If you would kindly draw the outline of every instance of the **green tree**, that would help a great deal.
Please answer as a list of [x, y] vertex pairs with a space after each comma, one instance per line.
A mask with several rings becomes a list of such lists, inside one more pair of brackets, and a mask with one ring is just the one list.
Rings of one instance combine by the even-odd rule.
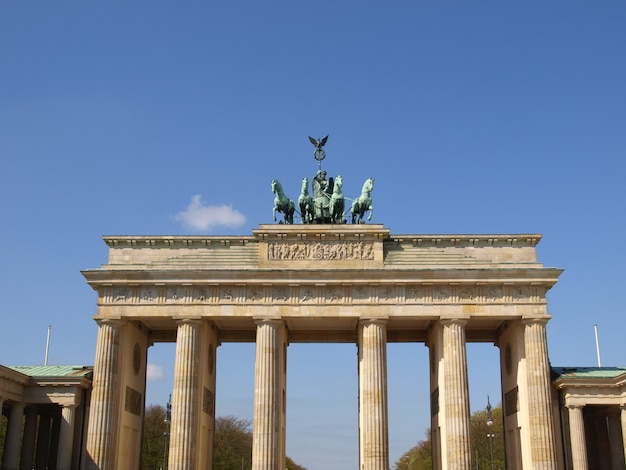
[[252, 433], [250, 429], [250, 421], [237, 418], [233, 416], [217, 417], [215, 423], [214, 454], [213, 470], [231, 470], [243, 468], [250, 468], [252, 453]]
[[[216, 417], [215, 426], [213, 464], [213, 470], [229, 470], [250, 469], [252, 458], [252, 443], [253, 435], [250, 421], [237, 418], [233, 416]], [[166, 439], [167, 425], [165, 421], [165, 408], [159, 405], [151, 405], [146, 408], [144, 427], [144, 432], [142, 450], [142, 470], [152, 470], [166, 468], [164, 461], [165, 450], [168, 443]], [[286, 465], [287, 470], [305, 470], [307, 469], [297, 464], [287, 456]]]
[[[491, 459], [493, 454], [493, 470], [506, 469], [505, 456], [502, 411], [501, 404], [491, 410], [493, 425], [487, 426], [488, 414], [486, 410], [474, 412], [470, 419], [470, 435], [472, 450], [472, 469], [491, 470]], [[394, 465], [394, 470], [421, 470], [432, 469], [432, 453], [431, 434], [429, 429], [426, 434], [426, 439], [420, 442], [404, 454], [400, 458]]]
[[149, 405], [146, 409], [145, 413], [141, 465], [142, 470], [152, 470], [166, 468], [167, 464], [164, 461], [168, 436], [166, 435], [167, 429], [167, 423], [165, 422], [166, 410], [163, 406], [157, 405]]

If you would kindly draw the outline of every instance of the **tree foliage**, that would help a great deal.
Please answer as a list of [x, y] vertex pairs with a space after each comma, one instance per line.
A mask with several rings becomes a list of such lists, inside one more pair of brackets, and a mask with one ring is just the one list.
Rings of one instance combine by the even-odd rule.
[[[233, 416], [216, 417], [215, 424], [214, 449], [213, 470], [227, 470], [250, 469], [252, 458], [252, 440], [253, 436], [250, 421], [237, 418]], [[165, 408], [159, 405], [151, 405], [146, 408], [144, 427], [144, 433], [142, 451], [142, 470], [165, 469], [167, 465], [164, 461], [167, 441], [166, 439], [167, 425], [165, 421]], [[288, 456], [286, 462], [286, 468], [290, 470], [306, 470], [303, 466], [296, 465]]]
[[164, 461], [166, 456], [165, 452], [168, 436], [166, 435], [167, 429], [167, 424], [165, 420], [166, 411], [164, 407], [159, 405], [149, 405], [146, 409], [145, 414], [141, 466], [142, 470], [152, 470], [166, 468], [167, 464]]
[[[487, 426], [488, 414], [486, 410], [474, 412], [470, 419], [470, 435], [472, 450], [472, 469], [491, 470], [491, 456], [493, 452], [493, 469], [506, 469], [504, 443], [502, 409], [500, 404], [491, 410], [493, 423], [491, 427]], [[431, 433], [429, 429], [426, 434], [426, 439], [420, 442], [404, 454], [400, 458], [394, 465], [394, 470], [432, 470], [432, 452]], [[494, 434], [491, 439], [488, 434]]]

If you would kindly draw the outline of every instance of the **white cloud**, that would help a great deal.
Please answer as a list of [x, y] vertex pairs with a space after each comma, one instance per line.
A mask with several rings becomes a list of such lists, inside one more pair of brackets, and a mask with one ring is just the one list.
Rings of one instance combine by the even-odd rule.
[[175, 216], [176, 220], [182, 221], [187, 226], [197, 230], [211, 230], [216, 227], [223, 226], [231, 228], [235, 228], [241, 226], [245, 223], [245, 216], [233, 208], [229, 205], [209, 206], [205, 206], [201, 199], [201, 195], [193, 195], [190, 203], [186, 209]]
[[147, 371], [146, 375], [147, 381], [158, 381], [163, 379], [164, 377], [163, 371], [162, 367], [154, 364], [149, 363], [147, 366]]

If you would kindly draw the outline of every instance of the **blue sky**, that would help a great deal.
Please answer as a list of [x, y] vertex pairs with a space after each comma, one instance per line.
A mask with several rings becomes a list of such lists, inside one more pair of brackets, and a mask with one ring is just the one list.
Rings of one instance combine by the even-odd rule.
[[[373, 222], [383, 224], [394, 233], [542, 233], [537, 255], [543, 264], [566, 269], [549, 295], [549, 352], [553, 365], [597, 365], [593, 324], [598, 324], [603, 365], [626, 365], [623, 343], [624, 307], [626, 130], [626, 3], [620, 1], [440, 2], [412, 1], [376, 2], [279, 1], [261, 2], [21, 2], [0, 2], [0, 240], [3, 250], [0, 272], [0, 364], [42, 364], [48, 325], [52, 325], [50, 364], [93, 364], [96, 335], [96, 298], [79, 271], [106, 263], [105, 234], [248, 234], [261, 223], [272, 223], [271, 179], [279, 178], [289, 196], [298, 197], [301, 179], [318, 169], [307, 137], [330, 134], [324, 168], [332, 175], [343, 174], [345, 195], [355, 197], [367, 176], [376, 178]], [[356, 349], [354, 345], [293, 345], [289, 347], [288, 454], [310, 469], [344, 469], [357, 467]], [[389, 345], [391, 463], [423, 436], [428, 424], [427, 348], [422, 344]], [[252, 345], [225, 344], [219, 348], [218, 414], [252, 418], [254, 351]], [[487, 394], [499, 396], [497, 349], [490, 345], [468, 345], [472, 410], [484, 407]], [[173, 345], [157, 345], [150, 351], [151, 374], [147, 402], [166, 403], [172, 381]]]

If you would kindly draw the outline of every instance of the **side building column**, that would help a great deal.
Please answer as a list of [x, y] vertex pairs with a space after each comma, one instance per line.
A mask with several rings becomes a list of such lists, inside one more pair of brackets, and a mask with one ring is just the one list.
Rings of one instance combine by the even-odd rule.
[[34, 468], [34, 462], [35, 442], [37, 431], [38, 409], [33, 406], [25, 408], [25, 416], [20, 463], [20, 470], [30, 470]]
[[386, 348], [387, 342], [386, 319], [368, 319], [360, 321], [358, 328], [358, 361], [359, 383], [359, 451], [360, 469], [367, 470], [387, 470], [389, 466], [388, 421], [387, 376], [387, 361]]
[[530, 440], [530, 455], [532, 463], [534, 469], [556, 469], [557, 465], [550, 391], [551, 390], [550, 369], [547, 347], [546, 328], [548, 318], [534, 318], [522, 320], [524, 327], [524, 345], [526, 361], [526, 375], [528, 395], [528, 421]]
[[286, 379], [286, 329], [281, 319], [257, 319], [254, 410], [252, 465], [252, 470], [281, 470], [285, 468]]
[[447, 451], [443, 458], [447, 462], [446, 469], [471, 469], [470, 416], [468, 375], [467, 368], [465, 325], [467, 321], [463, 319], [446, 319], [441, 321], [443, 329], [442, 334], [444, 367], [443, 376], [443, 405], [445, 416], [445, 422]]
[[622, 448], [624, 451], [624, 460], [626, 464], [626, 403], [622, 403], [620, 406], [620, 416], [622, 423]]
[[73, 447], [74, 427], [76, 406], [72, 405], [62, 407], [62, 414], [60, 426], [58, 452], [56, 470], [70, 470], [72, 463]]
[[2, 466], [3, 470], [17, 470], [20, 453], [20, 443], [22, 431], [22, 424], [25, 405], [19, 403], [11, 405], [7, 428]]
[[117, 386], [118, 376], [119, 329], [121, 323], [117, 320], [97, 320], [99, 326], [93, 377], [93, 382], [86, 450], [87, 454], [86, 468], [96, 470], [111, 470], [115, 467], [114, 456], [115, 439], [117, 434], [116, 409], [118, 394]]
[[49, 409], [44, 409], [40, 414], [37, 435], [35, 459], [35, 468], [42, 469], [47, 468], [49, 452], [50, 452], [50, 446], [52, 423], [52, 417]]
[[583, 413], [581, 405], [565, 405], [568, 409], [570, 434], [570, 440], [572, 455], [572, 470], [587, 470], [588, 466], [586, 444]]
[[198, 435], [196, 435], [199, 410], [198, 389], [198, 369], [200, 346], [200, 333], [202, 321], [193, 319], [185, 319], [178, 322], [173, 392], [172, 397], [172, 412], [170, 433], [169, 470], [192, 470], [196, 468], [196, 460]]

